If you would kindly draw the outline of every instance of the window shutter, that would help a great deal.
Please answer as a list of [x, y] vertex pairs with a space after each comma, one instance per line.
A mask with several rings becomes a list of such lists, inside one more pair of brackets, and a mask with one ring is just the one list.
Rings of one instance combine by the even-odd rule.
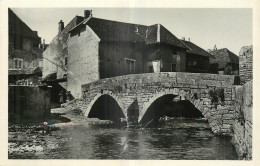
[[15, 68], [18, 68], [18, 61], [19, 60], [15, 59]]

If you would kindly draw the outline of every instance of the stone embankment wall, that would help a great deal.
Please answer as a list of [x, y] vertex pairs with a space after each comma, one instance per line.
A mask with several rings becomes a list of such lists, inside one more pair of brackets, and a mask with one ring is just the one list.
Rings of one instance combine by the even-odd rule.
[[139, 123], [151, 104], [159, 98], [165, 95], [170, 95], [179, 96], [183, 100], [188, 100], [198, 109], [199, 109], [208, 121], [214, 133], [225, 134], [230, 134], [234, 117], [235, 84], [236, 76], [210, 74], [190, 73], [184, 73], [166, 72], [164, 73], [151, 73], [127, 75], [99, 80], [82, 86], [82, 98], [72, 101], [66, 105], [68, 109], [80, 109], [87, 117], [95, 102], [101, 95], [108, 95], [115, 99], [121, 108], [126, 118], [127, 116], [127, 111], [132, 103], [137, 100], [139, 115]]
[[14, 122], [33, 121], [42, 120], [50, 115], [50, 111], [51, 107], [50, 98], [51, 94], [50, 89], [52, 89], [48, 87], [28, 86], [9, 86], [8, 89], [8, 115], [9, 121], [10, 123]]
[[239, 68], [241, 84], [242, 85], [249, 81], [253, 79], [252, 66], [253, 68], [253, 47], [252, 45], [250, 46], [246, 46], [242, 47], [239, 53]]
[[236, 150], [240, 158], [247, 159], [252, 159], [252, 117], [253, 99], [252, 80], [241, 86], [237, 87], [236, 90], [235, 111], [235, 119], [233, 125], [234, 134], [232, 140], [232, 141], [236, 148]]

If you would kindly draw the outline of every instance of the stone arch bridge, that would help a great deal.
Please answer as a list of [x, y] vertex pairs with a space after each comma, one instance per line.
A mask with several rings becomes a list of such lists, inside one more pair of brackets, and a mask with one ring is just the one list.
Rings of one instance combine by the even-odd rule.
[[126, 118], [130, 111], [134, 102], [136, 103], [135, 110], [137, 109], [138, 113], [138, 122], [141, 122], [149, 107], [158, 99], [166, 95], [172, 95], [180, 100], [189, 100], [204, 116], [208, 121], [214, 133], [221, 133], [223, 134], [231, 132], [232, 127], [232, 123], [234, 119], [235, 87], [236, 77], [228, 75], [207, 74], [201, 73], [191, 73], [169, 72], [163, 72], [159, 73], [150, 73], [127, 75], [104, 79], [99, 80], [88, 84], [82, 85], [82, 98], [71, 101], [65, 106], [69, 109], [77, 108], [82, 110], [85, 116], [89, 115], [90, 111], [97, 100], [102, 96], [106, 95], [111, 97], [115, 100]]

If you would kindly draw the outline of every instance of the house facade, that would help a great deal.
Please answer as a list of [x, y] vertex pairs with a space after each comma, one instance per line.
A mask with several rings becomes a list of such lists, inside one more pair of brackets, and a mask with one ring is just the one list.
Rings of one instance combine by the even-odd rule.
[[216, 48], [208, 51], [214, 56], [210, 58], [210, 60], [211, 72], [213, 73], [227, 75], [239, 75], [239, 60], [238, 56], [233, 53], [226, 48], [218, 49]]
[[8, 61], [9, 77], [9, 84], [15, 84], [17, 80], [24, 79], [30, 79], [32, 74], [34, 78], [29, 82], [37, 83], [39, 81], [35, 81], [35, 77], [41, 77], [41, 72], [39, 75], [39, 69], [42, 70], [43, 64], [42, 54], [44, 49], [44, 44], [41, 43], [41, 38], [38, 36], [37, 31], [33, 31], [10, 9], [8, 9], [8, 13], [9, 37]]
[[[157, 72], [186, 72], [187, 54], [187, 50], [193, 50], [180, 40], [169, 31], [162, 24], [157, 24], [149, 26], [119, 22], [92, 17], [91, 11], [85, 10], [84, 17], [78, 16], [74, 17], [68, 25], [64, 28], [64, 24], [61, 20], [59, 23], [59, 33], [53, 40], [43, 54], [44, 57], [43, 62], [44, 66], [43, 71], [43, 78], [52, 73], [57, 73], [57, 82], [72, 94], [76, 98], [81, 96], [81, 85], [95, 81], [100, 79], [130, 74]], [[194, 55], [200, 55], [195, 52]], [[193, 72], [191, 68], [189, 72]], [[203, 57], [209, 58], [202, 55]]]

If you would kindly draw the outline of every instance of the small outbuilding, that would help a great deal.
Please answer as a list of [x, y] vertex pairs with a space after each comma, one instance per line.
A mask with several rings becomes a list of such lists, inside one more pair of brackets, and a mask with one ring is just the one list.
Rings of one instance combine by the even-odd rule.
[[216, 48], [213, 50], [208, 51], [214, 56], [211, 59], [210, 57], [211, 72], [214, 73], [222, 74], [227, 75], [239, 75], [239, 59], [237, 55], [227, 49], [228, 48], [217, 49]]

